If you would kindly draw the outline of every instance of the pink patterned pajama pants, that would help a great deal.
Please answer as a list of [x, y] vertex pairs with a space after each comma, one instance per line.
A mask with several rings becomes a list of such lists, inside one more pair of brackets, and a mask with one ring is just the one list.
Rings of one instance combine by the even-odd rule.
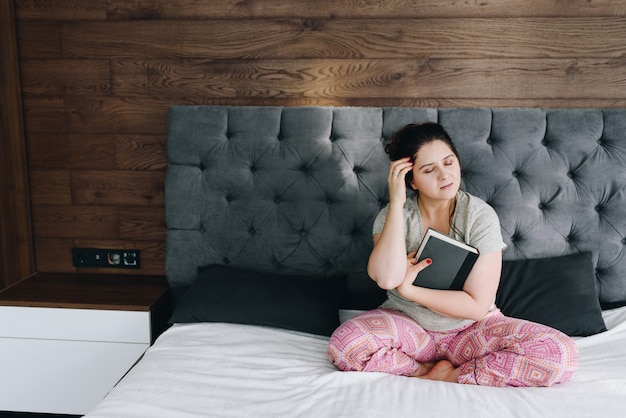
[[378, 309], [360, 314], [342, 324], [331, 336], [328, 349], [329, 358], [342, 371], [371, 371], [410, 376], [417, 371], [420, 363], [446, 359], [462, 369], [458, 383], [497, 386], [548, 386], [567, 381], [571, 378], [578, 364], [578, 350], [572, 339], [561, 332], [540, 324], [504, 316], [498, 309], [482, 320], [463, 328], [441, 332], [426, 331], [409, 317], [397, 311], [385, 309]]

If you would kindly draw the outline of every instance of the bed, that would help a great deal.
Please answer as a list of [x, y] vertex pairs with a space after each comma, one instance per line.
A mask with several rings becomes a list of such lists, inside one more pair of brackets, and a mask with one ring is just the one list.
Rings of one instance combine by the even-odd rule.
[[[88, 417], [377, 417], [387, 416], [466, 417], [626, 417], [626, 109], [295, 107], [172, 106], [168, 118], [166, 197], [166, 272], [173, 298], [172, 324]], [[549, 388], [498, 388], [454, 384], [383, 374], [338, 371], [327, 358], [328, 337], [341, 321], [380, 304], [386, 295], [366, 275], [365, 266], [372, 246], [371, 229], [374, 216], [387, 201], [388, 159], [382, 146], [394, 131], [407, 123], [437, 121], [449, 131], [461, 156], [464, 189], [490, 203], [499, 215], [506, 248], [497, 304], [506, 314], [545, 323], [572, 335], [580, 351], [580, 366], [572, 381]]]

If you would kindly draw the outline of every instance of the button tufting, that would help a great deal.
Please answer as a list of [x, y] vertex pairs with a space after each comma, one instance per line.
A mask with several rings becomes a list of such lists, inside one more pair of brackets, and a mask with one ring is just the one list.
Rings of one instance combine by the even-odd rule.
[[199, 230], [200, 233], [205, 233], [206, 231], [206, 230], [203, 225], [200, 225]]
[[201, 162], [198, 164], [198, 168], [202, 171], [203, 171], [207, 168], [206, 167], [203, 162]]
[[228, 257], [224, 257], [223, 259], [223, 263], [226, 264], [230, 264], [231, 262], [231, 261]]
[[255, 235], [257, 231], [255, 227], [251, 226], [250, 228], [249, 226], [248, 233], [251, 235]]

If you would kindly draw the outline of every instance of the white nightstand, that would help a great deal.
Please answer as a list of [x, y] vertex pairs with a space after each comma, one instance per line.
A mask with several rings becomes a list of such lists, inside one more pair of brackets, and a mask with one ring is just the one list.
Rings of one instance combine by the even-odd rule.
[[84, 415], [96, 405], [138, 360], [166, 325], [169, 313], [168, 284], [163, 276], [142, 276], [51, 274], [40, 273], [26, 279], [0, 293], [0, 411], [34, 412]]

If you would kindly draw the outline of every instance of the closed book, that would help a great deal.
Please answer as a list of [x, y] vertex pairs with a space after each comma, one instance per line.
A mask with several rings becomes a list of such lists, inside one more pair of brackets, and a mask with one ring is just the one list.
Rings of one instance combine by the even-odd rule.
[[413, 284], [417, 286], [435, 289], [450, 290], [462, 290], [465, 282], [479, 255], [479, 251], [473, 247], [437, 231], [433, 229], [429, 228], [416, 253], [416, 259], [420, 261], [429, 257], [433, 262], [419, 273]]

